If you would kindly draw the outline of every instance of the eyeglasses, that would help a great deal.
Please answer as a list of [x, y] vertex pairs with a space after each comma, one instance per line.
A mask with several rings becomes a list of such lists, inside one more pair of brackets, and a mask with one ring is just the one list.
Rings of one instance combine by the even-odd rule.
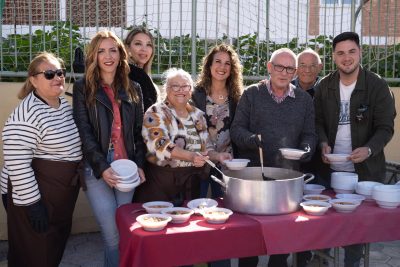
[[305, 70], [310, 70], [312, 72], [316, 72], [318, 67], [319, 66], [314, 65], [310, 65], [300, 64], [298, 67], [298, 69]]
[[363, 121], [367, 116], [366, 112], [368, 111], [368, 105], [364, 104], [361, 104], [357, 110], [356, 116], [356, 120], [359, 122]]
[[31, 76], [35, 76], [40, 74], [44, 74], [44, 77], [48, 80], [52, 80], [55, 76], [56, 74], [59, 77], [65, 77], [66, 75], [66, 69], [58, 69], [54, 70], [47, 70], [36, 73]]
[[172, 91], [177, 92], [179, 92], [181, 90], [185, 92], [187, 92], [191, 90], [191, 85], [187, 85], [189, 84], [185, 85], [171, 85], [167, 87], [172, 89]]
[[272, 63], [273, 67], [275, 71], [282, 72], [286, 69], [286, 73], [288, 74], [292, 74], [295, 73], [296, 70], [297, 69], [289, 66], [286, 67], [282, 65]]

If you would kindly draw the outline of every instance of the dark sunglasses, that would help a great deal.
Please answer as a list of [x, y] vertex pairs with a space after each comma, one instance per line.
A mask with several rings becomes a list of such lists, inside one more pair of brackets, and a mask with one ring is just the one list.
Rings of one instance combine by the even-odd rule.
[[52, 80], [55, 76], [56, 74], [59, 77], [65, 77], [66, 75], [66, 69], [58, 69], [54, 70], [47, 70], [36, 73], [31, 76], [35, 76], [40, 74], [44, 74], [44, 77], [48, 80]]

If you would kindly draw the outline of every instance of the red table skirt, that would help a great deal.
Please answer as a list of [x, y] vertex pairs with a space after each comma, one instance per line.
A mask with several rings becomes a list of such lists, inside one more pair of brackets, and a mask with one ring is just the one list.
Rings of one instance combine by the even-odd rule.
[[151, 266], [175, 266], [193, 264], [221, 259], [233, 258], [266, 254], [277, 254], [333, 247], [361, 243], [396, 240], [400, 239], [400, 230], [398, 226], [400, 219], [400, 208], [394, 209], [386, 209], [380, 208], [373, 202], [363, 202], [354, 213], [337, 213], [332, 207], [325, 216], [314, 216], [306, 215], [302, 210], [291, 214], [275, 216], [256, 216], [234, 213], [225, 224], [217, 225], [209, 224], [200, 216], [194, 215], [186, 224], [175, 224], [169, 223], [166, 229], [156, 232], [145, 232], [136, 221], [136, 217], [145, 212], [130, 213], [134, 210], [140, 208], [141, 204], [128, 204], [121, 207], [117, 210], [116, 218], [120, 236], [120, 266], [138, 266], [142, 267]]

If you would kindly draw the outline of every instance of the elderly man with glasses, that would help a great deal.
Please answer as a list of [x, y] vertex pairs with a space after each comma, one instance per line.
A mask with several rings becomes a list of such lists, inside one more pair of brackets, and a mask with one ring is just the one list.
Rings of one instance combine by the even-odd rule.
[[[283, 48], [273, 52], [267, 66], [270, 77], [269, 81], [265, 80], [246, 88], [238, 104], [236, 112], [231, 128], [231, 139], [238, 147], [239, 158], [247, 158], [251, 160], [250, 166], [260, 166], [260, 161], [258, 151], [259, 146], [263, 148], [264, 166], [269, 167], [276, 167], [294, 169], [299, 169], [299, 161], [292, 160], [284, 159], [278, 148], [292, 148], [303, 149], [307, 151], [302, 157], [300, 161], [306, 161], [310, 160], [316, 144], [316, 137], [314, 119], [314, 110], [312, 100], [308, 93], [296, 88], [291, 82], [296, 72], [296, 55], [289, 49]], [[268, 266], [279, 267], [286, 267], [288, 254], [270, 256]], [[257, 266], [257, 257], [239, 259], [239, 266]], [[262, 142], [257, 138], [260, 134]]]

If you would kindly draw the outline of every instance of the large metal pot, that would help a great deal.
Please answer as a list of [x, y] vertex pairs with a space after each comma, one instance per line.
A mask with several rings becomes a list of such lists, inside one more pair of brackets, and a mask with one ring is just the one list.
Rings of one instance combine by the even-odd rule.
[[[272, 215], [289, 213], [297, 211], [303, 195], [303, 185], [315, 177], [311, 174], [304, 174], [300, 172], [292, 170], [280, 168], [272, 168], [270, 167], [264, 168], [264, 175], [276, 179], [271, 181], [264, 181], [262, 177], [260, 167], [247, 167], [242, 170], [234, 171], [229, 170], [224, 172], [223, 181], [213, 177], [214, 180], [223, 186], [225, 194], [224, 199], [225, 206], [235, 211], [249, 214], [262, 215]], [[305, 176], [310, 178], [304, 181]]]

